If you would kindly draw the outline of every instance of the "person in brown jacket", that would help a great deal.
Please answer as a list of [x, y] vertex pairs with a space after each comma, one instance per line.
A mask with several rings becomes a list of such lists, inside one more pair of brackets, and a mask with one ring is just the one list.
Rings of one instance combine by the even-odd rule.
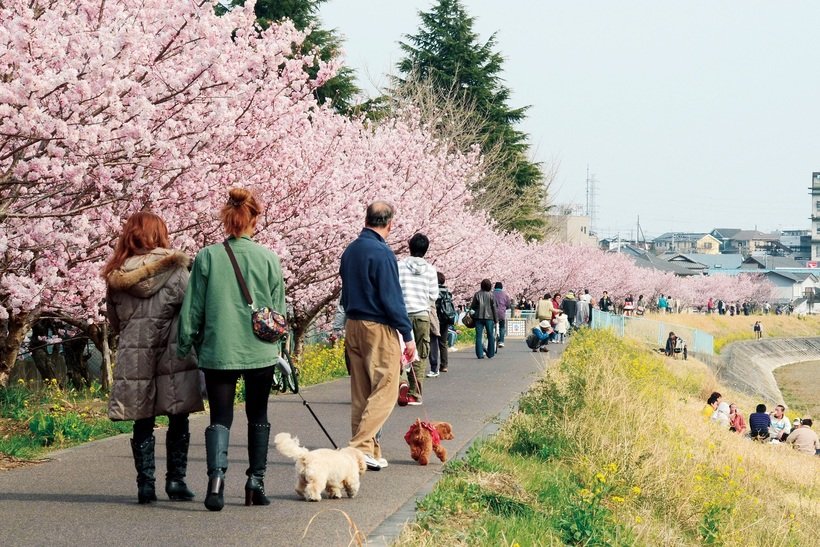
[[169, 416], [169, 428], [166, 435], [167, 462], [166, 493], [173, 501], [191, 501], [195, 496], [185, 483], [189, 438], [188, 413], [204, 410], [196, 360], [192, 357], [181, 359], [176, 355], [178, 314], [188, 281], [190, 258], [181, 252], [170, 249], [167, 227], [161, 217], [149, 212], [137, 212], [126, 221], [114, 252], [102, 271], [108, 286], [106, 302], [107, 315], [113, 331], [119, 334], [119, 340], [108, 412], [111, 420], [134, 420], [131, 444], [137, 474], [138, 502], [143, 505], [157, 500], [155, 489], [155, 439], [153, 433], [156, 415]]

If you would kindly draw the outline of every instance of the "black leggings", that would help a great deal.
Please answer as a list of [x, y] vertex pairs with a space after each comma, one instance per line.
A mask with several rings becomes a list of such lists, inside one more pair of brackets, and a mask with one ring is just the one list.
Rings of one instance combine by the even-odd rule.
[[[135, 420], [133, 426], [133, 437], [135, 444], [140, 445], [146, 440], [153, 435], [153, 430], [155, 426], [155, 417], [149, 417]], [[169, 415], [169, 428], [168, 433], [175, 438], [189, 433], [189, 413], [183, 413], [185, 414]]]
[[210, 425], [222, 425], [230, 430], [233, 419], [234, 401], [237, 382], [240, 376], [244, 377], [245, 389], [245, 407], [248, 424], [268, 424], [267, 409], [268, 400], [273, 381], [274, 366], [264, 368], [240, 370], [222, 370], [204, 369], [206, 386], [210, 409]]

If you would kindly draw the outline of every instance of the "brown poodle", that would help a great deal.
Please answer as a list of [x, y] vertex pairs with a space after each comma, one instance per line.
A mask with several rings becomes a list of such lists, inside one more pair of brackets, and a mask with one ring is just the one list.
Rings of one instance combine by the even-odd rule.
[[408, 431], [405, 435], [405, 440], [411, 449], [411, 457], [421, 465], [427, 465], [428, 463], [431, 451], [434, 452], [441, 462], [445, 462], [447, 457], [447, 451], [440, 443], [441, 440], [450, 440], [454, 438], [451, 425], [446, 422], [428, 422], [418, 419], [410, 427]]

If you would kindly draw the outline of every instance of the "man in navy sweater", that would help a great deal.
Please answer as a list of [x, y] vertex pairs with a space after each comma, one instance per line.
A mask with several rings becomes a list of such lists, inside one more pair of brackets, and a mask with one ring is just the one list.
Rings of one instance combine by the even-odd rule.
[[378, 470], [387, 466], [377, 439], [377, 434], [389, 417], [397, 401], [401, 362], [401, 352], [396, 330], [406, 343], [405, 354], [411, 362], [415, 349], [411, 324], [407, 314], [400, 284], [396, 256], [385, 241], [392, 227], [394, 208], [386, 202], [378, 201], [368, 205], [364, 228], [357, 239], [348, 246], [341, 257], [340, 273], [342, 280], [341, 304], [345, 312], [346, 354], [350, 363], [351, 387], [351, 421], [352, 437], [348, 445], [363, 452], [369, 469]]
[[766, 412], [766, 408], [765, 404], [758, 404], [755, 413], [750, 414], [749, 421], [750, 435], [752, 439], [764, 440], [769, 438], [769, 428], [771, 425], [771, 416]]

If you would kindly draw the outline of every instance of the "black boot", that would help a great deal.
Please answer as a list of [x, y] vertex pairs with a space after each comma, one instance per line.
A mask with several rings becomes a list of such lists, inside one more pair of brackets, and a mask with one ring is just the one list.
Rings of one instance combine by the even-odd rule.
[[214, 511], [221, 511], [224, 506], [224, 481], [228, 463], [228, 450], [230, 430], [224, 426], [216, 424], [206, 428], [205, 435], [207, 470], [209, 479], [206, 496], [204, 503], [207, 509]]
[[194, 499], [195, 495], [188, 487], [184, 480], [187, 469], [187, 461], [190, 439], [190, 433], [178, 434], [173, 434], [170, 429], [166, 435], [167, 467], [165, 490], [170, 500], [175, 501], [190, 501]]
[[131, 439], [131, 446], [137, 473], [138, 501], [139, 504], [146, 504], [157, 501], [155, 489], [155, 439], [153, 435], [144, 440], [138, 447], [133, 439]]
[[249, 467], [246, 473], [248, 477], [245, 487], [245, 505], [270, 505], [270, 500], [266, 497], [263, 481], [266, 469], [270, 429], [270, 424], [248, 424], [248, 445]]

